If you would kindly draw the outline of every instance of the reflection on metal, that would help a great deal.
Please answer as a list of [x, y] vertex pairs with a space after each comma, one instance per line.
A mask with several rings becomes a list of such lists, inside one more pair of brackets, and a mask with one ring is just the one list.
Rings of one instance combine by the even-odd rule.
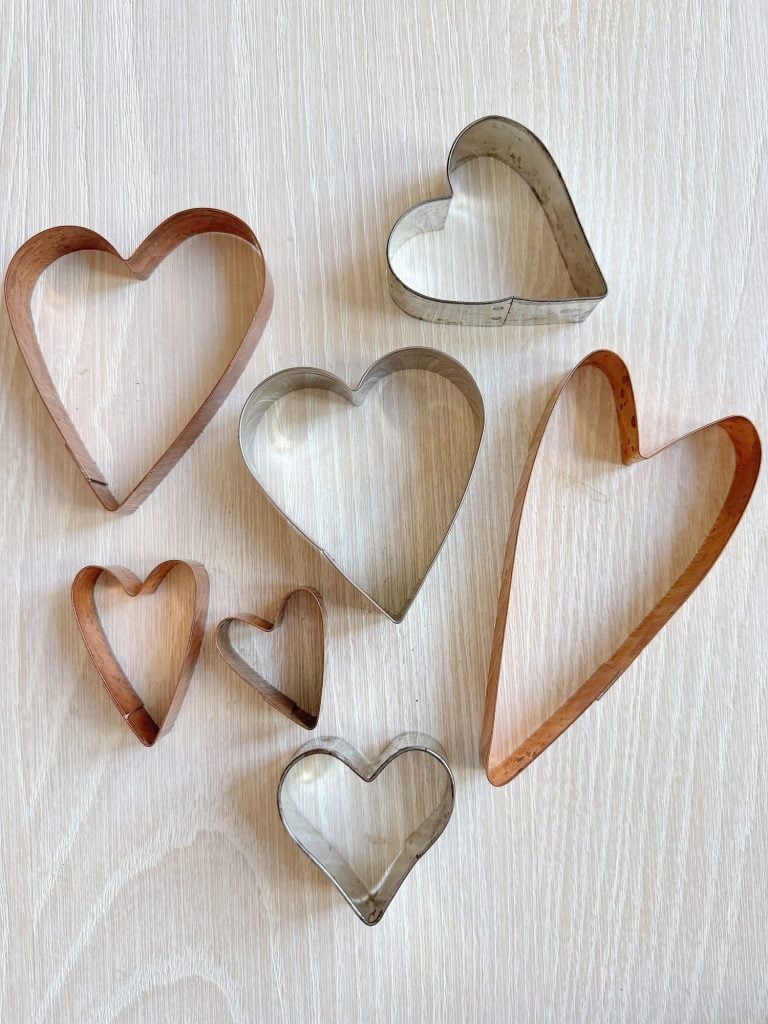
[[[318, 866], [337, 888], [359, 918], [367, 925], [378, 924], [402, 883], [416, 863], [444, 831], [453, 810], [455, 786], [452, 772], [443, 749], [437, 741], [428, 735], [413, 732], [400, 735], [389, 744], [375, 761], [369, 762], [354, 748], [340, 737], [323, 738], [309, 742], [299, 750], [283, 772], [278, 787], [277, 799], [279, 814], [288, 833], [301, 850]], [[393, 760], [406, 752], [423, 752], [434, 758], [444, 772], [445, 784], [438, 803], [405, 841], [397, 856], [388, 867], [380, 884], [372, 892], [367, 888], [338, 849], [332, 846], [304, 815], [290, 794], [289, 778], [298, 779], [298, 785], [312, 785], [317, 776], [305, 771], [306, 759], [319, 754], [335, 758], [349, 768], [366, 783], [375, 780]]]
[[[251, 393], [244, 406], [240, 421], [240, 448], [247, 467], [276, 509], [315, 547], [328, 558], [353, 586], [395, 623], [401, 622], [414, 600], [442, 547], [464, 499], [475, 465], [484, 429], [485, 417], [482, 395], [474, 379], [464, 366], [444, 353], [428, 348], [405, 348], [388, 354], [373, 364], [365, 373], [356, 387], [351, 388], [337, 376], [319, 369], [300, 367], [286, 369], [267, 378]], [[444, 377], [458, 389], [469, 405], [473, 419], [474, 440], [473, 451], [464, 486], [453, 509], [443, 538], [427, 566], [398, 608], [386, 608], [336, 564], [330, 554], [317, 544], [270, 494], [260, 475], [253, 455], [258, 427], [270, 408], [278, 401], [293, 392], [309, 389], [328, 391], [338, 395], [356, 406], [362, 405], [372, 388], [386, 377], [400, 371], [413, 369], [427, 371]], [[439, 438], [435, 438], [436, 445], [441, 443]]]
[[[446, 169], [450, 190], [447, 196], [418, 203], [403, 213], [392, 228], [387, 245], [388, 289], [394, 302], [409, 315], [431, 322], [472, 326], [498, 326], [581, 322], [607, 294], [607, 285], [594, 256], [558, 167], [541, 141], [522, 124], [500, 116], [489, 116], [473, 122], [460, 133], [451, 148]], [[453, 197], [453, 173], [466, 162], [483, 157], [495, 158], [513, 169], [533, 191], [546, 216], [575, 291], [575, 297], [546, 299], [510, 296], [491, 301], [456, 301], [427, 296], [408, 286], [394, 271], [393, 259], [400, 248], [417, 235], [443, 230]]]

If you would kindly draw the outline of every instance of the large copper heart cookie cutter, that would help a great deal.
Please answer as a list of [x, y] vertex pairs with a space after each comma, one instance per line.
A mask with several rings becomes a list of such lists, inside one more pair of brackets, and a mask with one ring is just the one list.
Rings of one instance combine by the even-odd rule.
[[[490, 116], [479, 119], [462, 130], [451, 147], [447, 164], [447, 174], [450, 190], [448, 195], [419, 202], [403, 213], [391, 229], [387, 245], [388, 286], [393, 301], [410, 316], [431, 322], [472, 326], [496, 326], [581, 322], [607, 294], [607, 285], [587, 239], [564, 181], [554, 159], [539, 138], [522, 124], [501, 116]], [[493, 158], [507, 165], [519, 175], [535, 194], [546, 216], [575, 292], [574, 297], [548, 298], [509, 296], [490, 301], [449, 300], [426, 295], [405, 283], [394, 270], [393, 261], [399, 249], [416, 236], [444, 229], [454, 195], [452, 179], [457, 169], [469, 161], [484, 157]]]
[[[698, 428], [647, 454], [641, 453], [635, 400], [630, 377], [625, 363], [614, 352], [599, 350], [585, 357], [564, 379], [551, 397], [537, 426], [515, 499], [503, 564], [496, 622], [492, 645], [481, 741], [481, 756], [488, 779], [495, 786], [505, 785], [519, 774], [606, 692], [681, 607], [703, 580], [722, 552], [746, 509], [757, 481], [761, 459], [761, 443], [754, 424], [742, 416], [729, 416]], [[626, 465], [647, 460], [691, 437], [716, 427], [724, 431], [731, 443], [735, 458], [734, 470], [727, 495], [709, 531], [690, 562], [670, 588], [606, 661], [540, 726], [521, 744], [510, 752], [495, 753], [505, 739], [496, 735], [496, 714], [516, 550], [525, 500], [536, 459], [548, 424], [559, 399], [576, 373], [583, 367], [595, 367], [604, 374], [610, 385], [616, 410], [622, 462]]]
[[[208, 208], [194, 208], [172, 215], [151, 232], [130, 257], [122, 257], [110, 242], [93, 230], [78, 226], [60, 226], [43, 230], [25, 242], [12, 258], [5, 276], [5, 299], [12, 328], [33, 381], [66, 446], [89, 486], [105, 509], [126, 514], [135, 511], [198, 438], [222, 404], [245, 368], [266, 326], [272, 309], [273, 287], [259, 242], [250, 227], [232, 213]], [[82, 251], [100, 251], [115, 257], [139, 280], [146, 280], [170, 253], [191, 237], [210, 233], [228, 234], [241, 239], [253, 248], [256, 258], [258, 290], [254, 315], [234, 355], [202, 403], [178, 435], [141, 480], [120, 503], [79, 434], [53, 382], [38, 340], [31, 308], [33, 292], [42, 273], [63, 256]]]
[[[106, 566], [90, 565], [80, 570], [73, 581], [71, 592], [73, 608], [82, 639], [107, 693], [128, 726], [144, 746], [152, 746], [172, 728], [184, 699], [196, 666], [205, 630], [209, 595], [209, 577], [203, 565], [195, 561], [169, 560], [156, 566], [143, 582], [132, 572], [121, 566]], [[95, 586], [102, 577], [117, 582], [130, 597], [153, 594], [170, 572], [178, 567], [183, 567], [191, 573], [194, 586], [194, 600], [192, 618], [184, 655], [170, 704], [164, 717], [158, 725], [152, 718], [119, 662], [107, 638], [95, 603]]]

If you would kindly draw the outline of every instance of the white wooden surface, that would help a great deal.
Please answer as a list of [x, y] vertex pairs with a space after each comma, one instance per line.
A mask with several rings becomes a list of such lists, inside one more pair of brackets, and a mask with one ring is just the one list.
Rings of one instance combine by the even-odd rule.
[[[763, 482], [726, 554], [697, 594], [603, 701], [506, 790], [486, 783], [476, 753], [500, 562], [514, 490], [534, 423], [557, 377], [593, 347], [614, 347], [631, 365], [647, 446], [728, 412], [744, 412], [767, 434], [766, 347], [768, 36], [765, 3], [431, 2], [374, 4], [4, 1], [0, 37], [0, 240], [3, 264], [30, 233], [59, 222], [91, 225], [127, 252], [164, 216], [191, 205], [217, 205], [243, 216], [260, 236], [277, 286], [274, 317], [243, 379], [199, 442], [133, 518], [104, 514], [78, 475], [32, 387], [3, 314], [1, 352], [3, 600], [2, 843], [0, 1018], [10, 1021], [421, 1021], [758, 1022], [768, 1020], [768, 853], [766, 489]], [[441, 841], [414, 870], [379, 927], [366, 930], [282, 831], [274, 803], [279, 772], [307, 734], [269, 709], [216, 657], [210, 626], [197, 675], [173, 733], [151, 752], [141, 749], [114, 713], [78, 640], [67, 594], [72, 577], [87, 562], [120, 562], [141, 573], [169, 556], [200, 558], [212, 574], [211, 620], [245, 609], [270, 617], [284, 591], [303, 582], [319, 587], [328, 603], [327, 672], [319, 732], [343, 736], [371, 755], [403, 729], [423, 729], [443, 742], [458, 778], [456, 813]], [[277, 516], [242, 466], [235, 433], [240, 407], [255, 383], [277, 368], [307, 362], [356, 380], [375, 357], [406, 344], [437, 346], [464, 362], [483, 389], [489, 423], [466, 506], [405, 624], [386, 622]], [[518, 662], [503, 699], [522, 735], [623, 635], [694, 547], [724, 485], [716, 438], [637, 471], [618, 468], [605, 395], [587, 372], [549, 435], [527, 512], [511, 627]], [[401, 314], [385, 294], [384, 247], [389, 226], [407, 204], [440, 192], [449, 142], [474, 117], [499, 112], [520, 119], [543, 138], [563, 171], [611, 292], [583, 326], [490, 331], [424, 325]], [[99, 261], [75, 260], [48, 273], [40, 293], [40, 334], [65, 395], [114, 476], [126, 484], [182, 422], [247, 316], [247, 267], [238, 248], [210, 238], [189, 244], [143, 286], [100, 273]], [[535, 204], [499, 168], [470, 166], [448, 230], [403, 253], [411, 272], [445, 291], [478, 294], [498, 282], [548, 289], [563, 282]], [[132, 608], [108, 591], [102, 599], [118, 652], [142, 677], [153, 709], [169, 696], [155, 677], [172, 664], [184, 624], [163, 595]], [[397, 833], [397, 778], [367, 812], [355, 802], [354, 825]], [[398, 468], [390, 453], [381, 464], [382, 489]], [[335, 460], [320, 469], [349, 485]]]

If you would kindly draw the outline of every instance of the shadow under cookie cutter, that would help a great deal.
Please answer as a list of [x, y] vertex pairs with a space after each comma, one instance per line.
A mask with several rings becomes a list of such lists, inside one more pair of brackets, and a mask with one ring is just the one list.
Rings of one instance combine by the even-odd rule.
[[[493, 326], [570, 323], [583, 321], [607, 294], [607, 285], [587, 239], [564, 181], [554, 160], [539, 138], [522, 124], [501, 116], [490, 116], [479, 119], [462, 130], [453, 143], [448, 157], [447, 174], [450, 190], [447, 196], [420, 202], [401, 215], [391, 230], [387, 244], [387, 275], [390, 294], [394, 302], [410, 316], [431, 322], [471, 326]], [[546, 216], [576, 294], [567, 298], [541, 299], [511, 296], [492, 301], [467, 301], [443, 299], [423, 294], [405, 283], [394, 270], [393, 258], [402, 246], [416, 236], [443, 229], [454, 197], [452, 176], [464, 163], [483, 157], [495, 158], [515, 171], [533, 191]]]
[[[71, 600], [82, 640], [110, 698], [131, 730], [144, 746], [151, 747], [171, 730], [184, 699], [196, 667], [204, 635], [209, 601], [209, 576], [200, 562], [175, 559], [163, 562], [156, 566], [143, 581], [126, 567], [90, 565], [80, 570], [72, 583]], [[112, 579], [131, 597], [155, 593], [168, 574], [179, 566], [191, 572], [194, 585], [194, 598], [192, 618], [184, 655], [170, 704], [159, 726], [151, 716], [122, 668], [107, 638], [95, 601], [95, 585], [102, 576]]]
[[[641, 451], [636, 406], [630, 375], [624, 361], [612, 351], [599, 350], [585, 357], [565, 377], [549, 400], [536, 429], [514, 502], [503, 565], [496, 621], [492, 644], [481, 739], [481, 758], [488, 780], [495, 786], [503, 786], [513, 779], [555, 741], [598, 699], [603, 696], [698, 587], [720, 556], [748, 505], [758, 477], [761, 459], [761, 443], [755, 427], [747, 418], [738, 415], [726, 417], [695, 429], [646, 454]], [[500, 739], [496, 734], [496, 715], [516, 549], [527, 491], [538, 453], [548, 424], [559, 399], [576, 373], [584, 367], [594, 367], [603, 373], [610, 385], [616, 412], [622, 462], [626, 465], [649, 460], [685, 440], [716, 427], [724, 431], [732, 445], [735, 461], [730, 487], [716, 518], [692, 559], [674, 583], [606, 661], [541, 725], [521, 744], [511, 751], [493, 752]]]
[[[34, 384], [62, 437], [69, 452], [89, 486], [105, 509], [125, 514], [135, 511], [196, 441], [235, 385], [257, 345], [271, 314], [273, 299], [273, 286], [259, 242], [251, 228], [234, 214], [210, 208], [194, 208], [174, 214], [153, 230], [129, 257], [122, 257], [108, 240], [91, 229], [70, 225], [48, 228], [28, 239], [13, 256], [5, 276], [4, 288], [6, 305], [14, 334]], [[182, 243], [195, 236], [210, 233], [233, 235], [246, 242], [255, 252], [259, 281], [253, 316], [234, 354], [197, 410], [151, 468], [122, 501], [118, 501], [78, 432], [52, 379], [37, 336], [31, 305], [36, 284], [45, 270], [64, 256], [83, 251], [104, 252], [116, 258], [140, 281], [147, 280], [162, 261]]]
[[[395, 738], [374, 761], [370, 762], [345, 740], [337, 737], [326, 737], [309, 742], [298, 751], [282, 773], [277, 790], [278, 811], [283, 824], [293, 841], [330, 880], [364, 924], [372, 926], [380, 921], [404, 880], [418, 861], [442, 834], [452, 814], [455, 795], [455, 781], [443, 748], [434, 738], [422, 733], [405, 733]], [[366, 783], [374, 781], [394, 759], [407, 752], [426, 753], [437, 761], [445, 774], [445, 784], [437, 805], [407, 838], [378, 886], [372, 891], [367, 888], [338, 849], [332, 846], [300, 810], [284, 787], [290, 775], [305, 759], [318, 754], [333, 757], [344, 764]]]
[[[315, 368], [297, 367], [278, 371], [258, 385], [245, 402], [241, 415], [239, 432], [241, 453], [247, 468], [274, 507], [303, 537], [326, 557], [353, 587], [395, 623], [401, 622], [410, 608], [443, 546], [459, 512], [470, 484], [484, 431], [485, 415], [482, 395], [473, 377], [463, 365], [444, 353], [428, 348], [412, 347], [391, 352], [372, 364], [355, 387], [350, 387], [336, 375]], [[251, 455], [259, 425], [273, 404], [293, 392], [310, 389], [328, 391], [338, 395], [357, 407], [361, 406], [374, 386], [392, 373], [411, 369], [424, 370], [444, 377], [456, 387], [468, 403], [473, 417], [475, 438], [474, 449], [464, 486], [452, 513], [440, 544], [417, 582], [398, 609], [385, 609], [368, 592], [346, 573], [325, 549], [306, 533], [272, 496], [259, 475], [257, 466]]]
[[289, 592], [283, 599], [274, 618], [274, 622], [270, 622], [250, 613], [243, 613], [221, 619], [216, 628], [216, 646], [221, 656], [235, 673], [253, 688], [273, 707], [295, 723], [310, 731], [316, 727], [319, 715], [309, 712], [272, 684], [244, 659], [234, 646], [230, 636], [232, 624], [241, 623], [251, 626], [264, 633], [271, 633], [281, 626], [286, 608], [290, 601], [300, 594], [307, 594], [312, 598], [319, 614], [322, 632], [319, 675], [322, 696], [324, 669], [324, 642], [325, 616], [322, 598], [318, 591], [310, 587], [299, 587]]

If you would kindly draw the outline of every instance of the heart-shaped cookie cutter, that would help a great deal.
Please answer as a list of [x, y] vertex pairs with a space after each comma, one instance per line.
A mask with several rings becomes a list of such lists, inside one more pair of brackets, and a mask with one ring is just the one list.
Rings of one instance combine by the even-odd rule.
[[[5, 300], [12, 328], [34, 384], [76, 464], [90, 487], [105, 509], [127, 514], [137, 509], [198, 438], [222, 404], [239, 378], [259, 341], [271, 313], [273, 298], [273, 287], [259, 242], [250, 227], [231, 213], [209, 208], [194, 208], [177, 213], [160, 224], [129, 257], [121, 257], [112, 244], [95, 231], [79, 226], [62, 226], [46, 229], [27, 240], [12, 258], [5, 276]], [[31, 308], [33, 293], [42, 273], [63, 256], [82, 251], [107, 252], [128, 268], [137, 280], [146, 280], [171, 252], [191, 237], [209, 233], [233, 235], [249, 244], [255, 252], [260, 288], [253, 317], [234, 355], [202, 403], [178, 435], [141, 480], [122, 501], [118, 501], [74, 425], [53, 382], [38, 340]]]
[[[216, 626], [216, 646], [221, 656], [239, 677], [251, 686], [271, 705], [295, 723], [310, 731], [316, 727], [319, 715], [311, 713], [301, 706], [272, 684], [241, 656], [232, 643], [230, 634], [233, 623], [241, 623], [251, 626], [264, 633], [270, 633], [281, 626], [287, 605], [299, 594], [308, 594], [317, 608], [324, 637], [324, 607], [322, 598], [318, 591], [310, 587], [299, 587], [288, 593], [283, 599], [274, 618], [274, 622], [270, 622], [250, 613], [242, 613], [222, 619]], [[324, 651], [321, 647], [320, 675], [322, 688], [324, 668]]]
[[[82, 639], [107, 693], [129, 727], [144, 746], [151, 747], [172, 729], [196, 667], [205, 630], [209, 595], [209, 577], [203, 565], [197, 561], [167, 560], [154, 568], [143, 582], [133, 572], [121, 566], [87, 566], [77, 573], [71, 588], [72, 604]], [[184, 656], [171, 701], [165, 716], [159, 724], [154, 721], [122, 668], [107, 638], [95, 602], [95, 585], [101, 577], [112, 579], [131, 597], [153, 594], [169, 573], [177, 567], [183, 567], [191, 573], [194, 585], [194, 598], [192, 619]]]
[[[394, 739], [374, 761], [370, 762], [345, 740], [337, 737], [328, 737], [311, 741], [301, 748], [283, 771], [278, 785], [277, 796], [278, 809], [282, 822], [293, 841], [332, 882], [361, 921], [370, 926], [379, 923], [399, 888], [416, 863], [442, 834], [452, 814], [455, 795], [455, 781], [443, 748], [435, 739], [425, 734], [414, 732], [402, 734]], [[336, 758], [367, 783], [374, 781], [393, 760], [406, 752], [426, 753], [439, 763], [445, 774], [445, 785], [437, 804], [428, 815], [406, 839], [394, 861], [389, 865], [379, 885], [372, 892], [367, 888], [338, 849], [332, 846], [301, 811], [284, 787], [289, 776], [305, 759], [318, 754]]]
[[[339, 570], [352, 586], [395, 623], [401, 622], [414, 600], [445, 542], [466, 494], [476, 462], [484, 429], [485, 417], [482, 395], [474, 379], [464, 366], [444, 353], [428, 348], [414, 347], [393, 351], [372, 364], [355, 387], [350, 387], [338, 377], [326, 371], [305, 367], [296, 367], [279, 371], [259, 384], [246, 401], [240, 418], [240, 448], [246, 466], [277, 511]], [[251, 454], [259, 425], [270, 408], [280, 399], [293, 392], [309, 389], [328, 391], [338, 395], [359, 407], [376, 384], [393, 373], [413, 369], [424, 370], [444, 377], [458, 389], [469, 405], [473, 418], [475, 439], [474, 450], [465, 484], [456, 504], [442, 540], [429, 563], [399, 609], [386, 609], [343, 570], [328, 552], [312, 539], [271, 495], [262, 480]]]
[[[607, 285], [587, 239], [564, 181], [554, 160], [539, 138], [522, 124], [501, 116], [490, 116], [479, 119], [462, 130], [453, 143], [448, 157], [447, 174], [450, 190], [447, 196], [422, 201], [404, 212], [392, 227], [387, 244], [387, 267], [389, 291], [394, 302], [410, 316], [432, 322], [473, 326], [492, 326], [569, 323], [583, 321], [607, 294]], [[513, 169], [533, 191], [546, 216], [576, 294], [568, 298], [540, 299], [511, 296], [492, 301], [456, 301], [424, 295], [406, 284], [393, 269], [393, 258], [403, 245], [418, 235], [443, 230], [454, 194], [452, 178], [455, 171], [465, 163], [481, 157], [495, 158]]]
[[[623, 360], [612, 351], [598, 350], [585, 357], [569, 372], [551, 397], [537, 426], [515, 498], [502, 570], [498, 607], [492, 646], [481, 740], [481, 757], [489, 781], [496, 786], [503, 786], [517, 776], [609, 689], [698, 587], [723, 551], [748, 505], [758, 477], [761, 459], [761, 441], [754, 425], [745, 417], [734, 415], [709, 423], [675, 439], [647, 454], [641, 453], [635, 399], [629, 372]], [[728, 492], [712, 525], [691, 561], [667, 591], [607, 660], [540, 726], [520, 745], [510, 753], [494, 758], [496, 715], [515, 556], [527, 490], [546, 428], [559, 399], [576, 373], [584, 367], [595, 367], [605, 375], [611, 388], [618, 422], [621, 458], [624, 465], [645, 461], [689, 438], [716, 427], [722, 429], [731, 442], [735, 458], [733, 474]]]

